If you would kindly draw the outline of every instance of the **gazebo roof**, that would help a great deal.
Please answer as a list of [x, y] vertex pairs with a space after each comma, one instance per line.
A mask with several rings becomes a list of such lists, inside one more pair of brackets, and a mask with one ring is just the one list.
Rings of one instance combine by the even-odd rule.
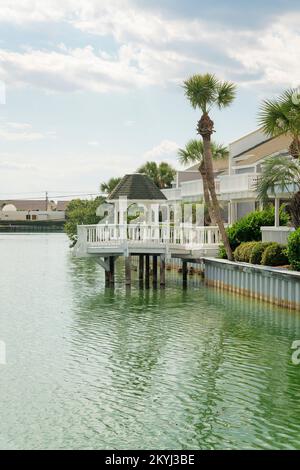
[[167, 199], [162, 192], [148, 176], [137, 173], [125, 175], [112, 192], [109, 196], [107, 200], [116, 200], [120, 197], [127, 197], [127, 199], [136, 200], [165, 200]]

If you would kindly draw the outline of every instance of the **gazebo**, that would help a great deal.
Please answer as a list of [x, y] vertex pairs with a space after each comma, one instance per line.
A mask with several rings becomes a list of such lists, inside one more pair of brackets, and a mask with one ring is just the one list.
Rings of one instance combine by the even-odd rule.
[[113, 204], [114, 208], [114, 212], [113, 223], [117, 225], [122, 225], [127, 223], [128, 215], [138, 213], [136, 221], [140, 222], [144, 222], [148, 224], [159, 224], [159, 213], [162, 206], [168, 207], [167, 199], [162, 192], [148, 176], [138, 173], [125, 175], [109, 196], [107, 200], [108, 204]]

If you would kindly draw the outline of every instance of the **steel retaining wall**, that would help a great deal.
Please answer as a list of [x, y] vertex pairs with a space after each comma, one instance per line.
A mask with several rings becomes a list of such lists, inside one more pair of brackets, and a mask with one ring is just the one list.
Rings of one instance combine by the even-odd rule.
[[215, 287], [269, 302], [275, 305], [296, 310], [300, 310], [300, 273], [281, 269], [228, 261], [219, 259], [209, 258], [204, 258], [205, 270], [205, 284]]

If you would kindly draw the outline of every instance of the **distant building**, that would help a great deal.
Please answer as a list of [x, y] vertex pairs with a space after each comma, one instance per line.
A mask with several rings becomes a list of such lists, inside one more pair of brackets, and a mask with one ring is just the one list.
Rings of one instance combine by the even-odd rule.
[[42, 200], [0, 200], [0, 221], [18, 222], [23, 221], [48, 221], [55, 222], [53, 221], [61, 222], [65, 220], [65, 210], [70, 201], [58, 201], [58, 202]]

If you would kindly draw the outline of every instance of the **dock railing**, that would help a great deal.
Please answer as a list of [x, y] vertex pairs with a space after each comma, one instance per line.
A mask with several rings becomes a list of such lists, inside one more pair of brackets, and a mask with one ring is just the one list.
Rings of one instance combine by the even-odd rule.
[[78, 225], [78, 243], [88, 246], [117, 245], [127, 241], [131, 244], [164, 244], [180, 246], [192, 248], [206, 246], [215, 246], [220, 244], [221, 240], [218, 227], [212, 226], [198, 226], [184, 225], [176, 227], [168, 224], [148, 224], [143, 223], [139, 224], [117, 225], [114, 224]]

